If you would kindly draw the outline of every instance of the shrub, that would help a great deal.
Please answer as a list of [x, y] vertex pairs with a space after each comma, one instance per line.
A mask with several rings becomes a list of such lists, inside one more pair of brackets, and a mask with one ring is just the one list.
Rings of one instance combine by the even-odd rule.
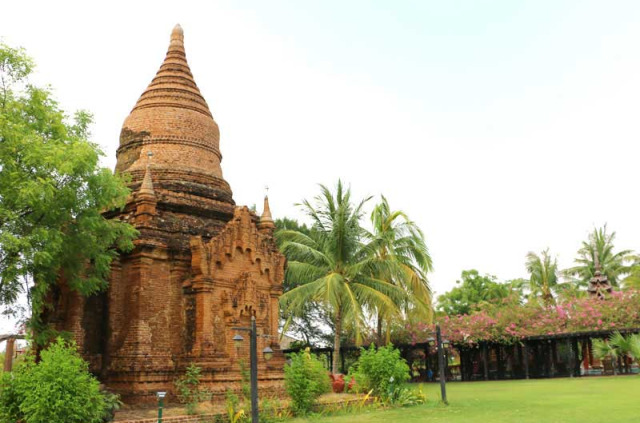
[[331, 391], [330, 383], [327, 371], [320, 360], [310, 354], [308, 347], [305, 351], [297, 353], [291, 354], [290, 358], [291, 362], [285, 368], [285, 388], [291, 399], [291, 408], [297, 414], [305, 414], [309, 412], [315, 400], [322, 394]]
[[185, 374], [176, 381], [175, 384], [179, 401], [184, 404], [187, 414], [195, 414], [199, 403], [210, 399], [211, 395], [209, 391], [200, 387], [201, 371], [200, 367], [194, 364], [192, 364], [187, 367]]
[[105, 404], [105, 408], [103, 413], [102, 422], [110, 422], [114, 420], [116, 411], [120, 409], [123, 404], [120, 400], [120, 396], [105, 390], [101, 388], [101, 393], [104, 399]]
[[360, 358], [350, 370], [350, 376], [353, 376], [356, 382], [356, 389], [360, 391], [373, 391], [373, 394], [381, 397], [384, 399], [394, 399], [397, 390], [409, 379], [409, 367], [404, 359], [401, 358], [399, 351], [391, 346], [383, 347], [376, 350], [374, 344], [368, 349], [362, 348]]
[[3, 375], [0, 385], [0, 422], [50, 423], [54, 422], [77, 423], [96, 423], [101, 422], [105, 414], [106, 405], [97, 380], [88, 371], [88, 364], [79, 356], [73, 343], [68, 344], [60, 338], [41, 353], [41, 361], [36, 364], [32, 356], [26, 358], [12, 373]]

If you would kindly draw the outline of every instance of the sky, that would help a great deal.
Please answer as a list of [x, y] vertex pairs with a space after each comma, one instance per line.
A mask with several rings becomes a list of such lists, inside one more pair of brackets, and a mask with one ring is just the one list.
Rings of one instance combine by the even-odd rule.
[[178, 22], [184, 28], [187, 57], [197, 83], [221, 129], [222, 168], [237, 204], [260, 205], [267, 185], [273, 217], [305, 218], [294, 204], [317, 194], [319, 183], [334, 187], [339, 178], [351, 185], [355, 198], [373, 195], [369, 210], [382, 193], [393, 208], [405, 211], [423, 230], [436, 268], [429, 280], [437, 295], [449, 290], [464, 269], [476, 269], [504, 280], [526, 276], [525, 254], [549, 248], [562, 269], [571, 266], [581, 243], [595, 227], [605, 225], [617, 232], [616, 248], [640, 250], [640, 229], [637, 197], [640, 124], [640, 2], [575, 0], [431, 1], [165, 1], [56, 2], [23, 0], [5, 3], [0, 9], [0, 38], [11, 46], [23, 46], [37, 63], [36, 85], [50, 84], [62, 107], [70, 113], [81, 108], [94, 113], [93, 139], [104, 149], [103, 166], [114, 168], [121, 124], [162, 63], [173, 26]]

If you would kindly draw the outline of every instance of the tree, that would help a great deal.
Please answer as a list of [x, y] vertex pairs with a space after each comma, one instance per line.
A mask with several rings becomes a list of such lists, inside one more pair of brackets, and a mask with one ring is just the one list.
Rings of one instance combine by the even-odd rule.
[[515, 301], [520, 302], [522, 295], [523, 284], [521, 280], [516, 280], [503, 283], [498, 283], [496, 276], [488, 275], [481, 276], [476, 269], [462, 271], [461, 280], [456, 281], [456, 286], [448, 292], [438, 297], [438, 309], [448, 316], [469, 314], [474, 311], [476, 311], [484, 305], [513, 296]]
[[631, 266], [629, 270], [629, 274], [625, 278], [623, 281], [623, 284], [626, 289], [631, 289], [640, 290], [640, 257], [634, 257], [634, 262]]
[[600, 360], [609, 359], [611, 363], [614, 374], [615, 375], [617, 374], [617, 370], [616, 361], [619, 355], [619, 348], [611, 342], [606, 341], [601, 339], [594, 339], [592, 342], [593, 353], [596, 358]]
[[[335, 195], [325, 186], [321, 185], [321, 194], [315, 198], [315, 206], [306, 199], [301, 205], [313, 222], [312, 229], [308, 235], [297, 231], [284, 230], [278, 234], [283, 241], [282, 250], [288, 260], [287, 277], [299, 282], [298, 286], [285, 293], [279, 301], [287, 314], [299, 315], [304, 312], [309, 302], [315, 302], [325, 307], [332, 317], [334, 325], [334, 350], [339, 353], [343, 328], [349, 325], [354, 328], [358, 342], [361, 328], [365, 325], [365, 310], [375, 308], [397, 311], [405, 299], [405, 291], [378, 276], [401, 271], [392, 262], [379, 260], [362, 241], [364, 232], [360, 224], [366, 199], [354, 206], [351, 201], [351, 193], [339, 180]], [[333, 372], [338, 373], [339, 354], [335, 353], [333, 361]]]
[[59, 338], [46, 349], [41, 352], [41, 359], [37, 364], [31, 355], [11, 373], [6, 373], [0, 381], [0, 422], [24, 421], [26, 423], [45, 423], [56, 422], [79, 423], [100, 423], [106, 415], [107, 407], [104, 397], [99, 388], [99, 382], [88, 372], [88, 365], [78, 354], [74, 345], [66, 343]]
[[[427, 248], [422, 231], [403, 211], [392, 211], [386, 198], [382, 196], [381, 202], [376, 205], [371, 214], [371, 219], [373, 230], [368, 234], [369, 246], [379, 260], [386, 261], [392, 260], [395, 264], [392, 269], [399, 267], [403, 272], [386, 275], [380, 275], [380, 277], [401, 288], [406, 292], [407, 302], [402, 305], [405, 312], [413, 311], [416, 315], [428, 321], [432, 318], [432, 304], [431, 291], [426, 274], [433, 269], [432, 260]], [[391, 310], [377, 309], [378, 339], [381, 342], [383, 322], [392, 318]], [[387, 333], [386, 342], [389, 343], [389, 325], [387, 325]]]
[[526, 257], [526, 266], [527, 270], [530, 274], [529, 284], [529, 288], [533, 296], [541, 296], [546, 305], [550, 305], [554, 303], [553, 291], [559, 287], [558, 270], [557, 259], [550, 257], [548, 248], [539, 256], [533, 252], [529, 252]]
[[99, 167], [98, 161], [102, 153], [96, 144], [87, 141], [91, 116], [85, 112], [76, 113], [74, 121], [70, 124], [48, 90], [29, 85], [27, 79], [33, 67], [32, 62], [22, 50], [0, 45], [0, 205], [0, 304], [9, 313], [17, 311], [14, 307], [20, 295], [26, 294], [31, 308], [30, 328], [41, 335], [35, 341], [41, 341], [49, 337], [40, 319], [50, 287], [62, 280], [72, 289], [88, 296], [105, 288], [112, 259], [121, 251], [132, 249], [136, 232], [128, 223], [105, 219], [101, 212], [123, 206], [129, 193], [121, 177], [104, 168]]
[[629, 273], [631, 269], [627, 263], [631, 260], [631, 250], [623, 250], [616, 253], [614, 249], [615, 232], [608, 233], [606, 225], [600, 228], [595, 228], [586, 241], [582, 241], [582, 246], [578, 251], [578, 256], [575, 260], [576, 266], [566, 270], [564, 272], [568, 277], [573, 278], [573, 282], [579, 286], [584, 288], [588, 286], [591, 279], [595, 275], [597, 259], [601, 267], [601, 273], [607, 276], [609, 283], [613, 286], [618, 286], [621, 281], [622, 276]]

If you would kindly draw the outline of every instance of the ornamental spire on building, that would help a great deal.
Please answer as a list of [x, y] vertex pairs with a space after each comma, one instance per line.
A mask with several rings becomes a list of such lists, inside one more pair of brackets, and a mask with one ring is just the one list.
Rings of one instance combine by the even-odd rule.
[[267, 194], [264, 198], [264, 205], [263, 212], [260, 218], [258, 229], [271, 231], [275, 229], [275, 225], [271, 213]]
[[220, 136], [219, 129], [196, 83], [186, 58], [183, 29], [177, 24], [171, 34], [169, 46], [164, 60], [152, 81], [140, 97], [123, 124], [117, 156], [116, 171], [131, 174], [131, 186], [135, 190], [143, 180], [146, 166], [146, 155], [152, 149], [154, 153], [154, 187], [159, 196], [159, 203], [164, 203], [168, 209], [184, 208], [184, 201], [188, 201], [195, 214], [218, 215], [224, 222], [232, 218], [234, 205], [231, 189], [222, 176], [219, 142]]
[[588, 291], [591, 296], [594, 296], [600, 299], [604, 299], [606, 293], [612, 293], [612, 288], [608, 280], [607, 274], [602, 274], [602, 270], [597, 250], [596, 249], [594, 256], [594, 262], [595, 270], [594, 275], [591, 279], [589, 283]]

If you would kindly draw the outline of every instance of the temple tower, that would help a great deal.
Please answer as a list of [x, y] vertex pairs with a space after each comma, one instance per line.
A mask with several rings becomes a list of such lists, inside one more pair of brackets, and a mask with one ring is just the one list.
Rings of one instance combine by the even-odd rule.
[[124, 211], [110, 213], [108, 217], [127, 221], [135, 226], [140, 234], [131, 253], [123, 254], [113, 263], [110, 284], [107, 293], [84, 299], [70, 293], [61, 302], [59, 315], [55, 318], [58, 328], [72, 331], [84, 355], [103, 382], [129, 402], [154, 401], [156, 391], [174, 391], [173, 381], [193, 362], [203, 369], [204, 383], [215, 393], [223, 393], [230, 387], [240, 387], [240, 361], [248, 362], [248, 351], [236, 351], [232, 341], [236, 326], [248, 326], [251, 317], [255, 315], [260, 335], [259, 348], [271, 347], [277, 354], [268, 363], [259, 357], [260, 389], [278, 387], [282, 378], [284, 361], [278, 345], [278, 299], [282, 292], [285, 259], [278, 251], [273, 238], [273, 223], [267, 199], [262, 219], [246, 207], [236, 207], [230, 187], [222, 176], [219, 129], [196, 84], [186, 59], [183, 30], [178, 24], [172, 31], [166, 58], [124, 122], [117, 152], [116, 172], [129, 175], [132, 194]]
[[610, 284], [606, 275], [602, 273], [602, 268], [599, 260], [599, 256], [597, 250], [596, 250], [594, 254], [594, 265], [595, 269], [594, 276], [590, 279], [588, 288], [587, 289], [591, 297], [595, 297], [599, 299], [604, 299], [606, 295], [612, 293], [612, 287]]

